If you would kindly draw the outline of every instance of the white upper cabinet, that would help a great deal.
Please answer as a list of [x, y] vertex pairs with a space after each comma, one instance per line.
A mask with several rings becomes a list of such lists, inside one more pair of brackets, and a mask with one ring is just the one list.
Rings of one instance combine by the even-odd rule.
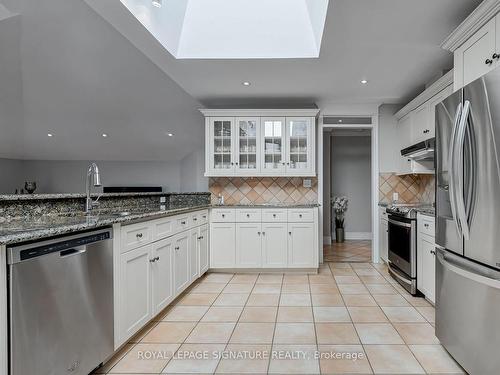
[[[426, 102], [411, 113], [412, 120], [411, 143], [414, 144], [425, 140], [434, 137], [434, 128], [431, 124], [430, 113], [430, 103]], [[432, 133], [430, 132], [432, 127]]]
[[316, 116], [319, 110], [285, 110], [281, 111], [273, 110], [200, 110], [206, 115], [206, 176], [315, 176], [315, 142]]

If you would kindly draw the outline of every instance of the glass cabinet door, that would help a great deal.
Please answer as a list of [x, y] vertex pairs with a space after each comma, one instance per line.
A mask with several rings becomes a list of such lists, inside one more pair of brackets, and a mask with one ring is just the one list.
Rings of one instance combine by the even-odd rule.
[[285, 155], [284, 151], [285, 145], [285, 119], [279, 117], [261, 118], [262, 136], [262, 151], [261, 174], [276, 174], [276, 172], [285, 170]]
[[233, 118], [213, 118], [211, 121], [210, 132], [211, 130], [211, 152], [210, 169], [216, 173], [227, 173], [228, 171], [233, 169], [234, 165], [232, 158], [232, 149], [233, 145], [232, 141], [233, 133]]
[[309, 171], [311, 168], [311, 156], [312, 126], [311, 119], [307, 118], [287, 118], [287, 160], [287, 168], [289, 172], [294, 173]]
[[236, 170], [236, 174], [240, 175], [245, 174], [255, 174], [259, 167], [260, 156], [258, 140], [260, 136], [259, 118], [236, 118], [237, 139], [236, 144], [237, 155], [235, 163]]

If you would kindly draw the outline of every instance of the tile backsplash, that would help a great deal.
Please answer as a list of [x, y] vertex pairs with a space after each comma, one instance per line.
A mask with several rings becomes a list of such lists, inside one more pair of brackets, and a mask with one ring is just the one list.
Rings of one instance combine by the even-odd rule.
[[311, 180], [311, 188], [302, 187], [304, 178], [294, 177], [260, 177], [244, 178], [236, 177], [232, 178], [224, 177], [209, 179], [209, 190], [212, 194], [212, 203], [217, 203], [219, 194], [224, 195], [225, 204], [241, 204], [284, 203], [296, 203], [305, 204], [318, 202], [318, 183], [317, 178], [306, 178]]
[[435, 179], [434, 175], [410, 175], [398, 176], [394, 173], [381, 173], [379, 176], [379, 201], [383, 203], [391, 203], [393, 199], [393, 193], [398, 193], [399, 197], [398, 202], [403, 203], [424, 203], [433, 204], [435, 201]]

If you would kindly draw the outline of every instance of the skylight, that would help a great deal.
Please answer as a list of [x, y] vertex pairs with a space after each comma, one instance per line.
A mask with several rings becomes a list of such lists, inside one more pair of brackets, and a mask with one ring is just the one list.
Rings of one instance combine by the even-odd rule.
[[321, 42], [328, 4], [328, 0], [162, 0], [160, 8], [150, 0], [120, 0], [128, 9], [173, 56], [179, 59], [232, 59], [255, 58], [312, 58], [319, 57]]

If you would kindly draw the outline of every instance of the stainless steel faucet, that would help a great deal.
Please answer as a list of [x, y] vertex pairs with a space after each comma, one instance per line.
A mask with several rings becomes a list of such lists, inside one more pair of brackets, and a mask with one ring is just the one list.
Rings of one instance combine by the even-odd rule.
[[87, 171], [86, 182], [86, 206], [85, 213], [90, 216], [92, 208], [96, 205], [99, 198], [98, 198], [94, 202], [91, 197], [91, 185], [97, 187], [101, 186], [99, 171], [99, 169], [96, 163], [92, 163], [89, 167]]

